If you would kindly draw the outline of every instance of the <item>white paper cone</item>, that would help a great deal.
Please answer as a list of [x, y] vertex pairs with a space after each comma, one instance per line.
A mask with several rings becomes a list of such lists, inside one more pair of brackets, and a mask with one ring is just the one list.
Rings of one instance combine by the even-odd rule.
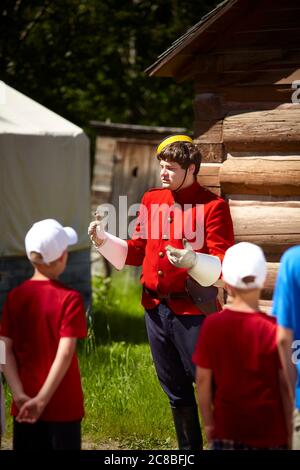
[[201, 253], [196, 253], [196, 264], [189, 271], [188, 269], [188, 274], [194, 279], [201, 285], [205, 287], [209, 286], [215, 283], [219, 279], [221, 272], [221, 263], [220, 259], [216, 256], [209, 255]]
[[108, 260], [116, 269], [120, 270], [124, 267], [128, 251], [128, 246], [125, 240], [119, 238], [106, 232], [105, 231], [106, 236], [106, 240], [104, 244], [99, 248], [98, 247], [98, 252]]

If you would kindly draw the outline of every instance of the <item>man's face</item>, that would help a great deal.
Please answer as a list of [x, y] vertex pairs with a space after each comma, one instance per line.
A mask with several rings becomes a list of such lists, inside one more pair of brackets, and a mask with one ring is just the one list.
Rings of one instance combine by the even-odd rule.
[[175, 190], [180, 186], [183, 181], [185, 174], [185, 169], [181, 168], [181, 166], [176, 162], [170, 162], [162, 160], [160, 162], [160, 176], [163, 188], [166, 188], [171, 190]]

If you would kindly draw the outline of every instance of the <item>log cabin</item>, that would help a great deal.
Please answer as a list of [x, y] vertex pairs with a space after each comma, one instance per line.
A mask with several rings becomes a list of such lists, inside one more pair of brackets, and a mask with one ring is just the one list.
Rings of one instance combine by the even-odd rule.
[[269, 272], [265, 288], [262, 294], [261, 306], [270, 311], [274, 285], [281, 255], [288, 247], [300, 243], [300, 21], [300, 0], [225, 0], [172, 44], [146, 71], [150, 77], [168, 77], [174, 79], [181, 87], [188, 79], [194, 82], [194, 139], [202, 151], [203, 162], [199, 177], [200, 182], [226, 198], [230, 205], [234, 225], [236, 241], [250, 241], [258, 244], [264, 249], [268, 262]]

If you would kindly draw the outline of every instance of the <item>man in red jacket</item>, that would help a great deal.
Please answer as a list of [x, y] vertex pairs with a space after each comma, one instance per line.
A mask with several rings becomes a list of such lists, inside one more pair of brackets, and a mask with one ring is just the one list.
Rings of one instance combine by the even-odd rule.
[[[167, 137], [157, 149], [162, 187], [147, 191], [142, 198], [138, 219], [131, 240], [123, 240], [105, 232], [99, 220], [90, 223], [89, 234], [96, 249], [118, 269], [122, 269], [125, 264], [138, 266], [142, 265], [141, 281], [143, 286], [142, 303], [145, 309], [145, 319], [150, 346], [158, 377], [162, 387], [170, 401], [178, 442], [180, 449], [194, 450], [202, 448], [202, 439], [193, 385], [195, 372], [191, 357], [195, 347], [200, 327], [207, 313], [218, 309], [215, 294], [216, 289], [209, 287], [219, 278], [221, 271], [221, 262], [226, 251], [234, 242], [232, 222], [228, 205], [224, 200], [199, 185], [196, 179], [201, 163], [201, 153], [190, 137], [182, 135]], [[194, 295], [193, 278], [203, 289]]]

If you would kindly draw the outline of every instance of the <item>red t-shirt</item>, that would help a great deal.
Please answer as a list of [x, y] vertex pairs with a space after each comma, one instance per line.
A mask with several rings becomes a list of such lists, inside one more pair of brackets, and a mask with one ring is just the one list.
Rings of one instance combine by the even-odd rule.
[[[70, 289], [57, 281], [49, 280], [41, 281], [27, 280], [8, 294], [3, 310], [2, 322], [0, 331], [1, 335], [11, 338], [13, 342], [13, 348], [21, 381], [25, 392], [29, 397], [34, 397], [42, 386], [48, 374], [56, 355], [60, 338], [65, 337], [82, 338], [86, 336], [86, 328], [84, 304], [81, 295], [76, 291]], [[40, 418], [46, 421], [72, 421], [79, 420], [84, 416], [83, 398], [77, 356], [75, 352], [70, 366]], [[14, 416], [18, 415], [18, 410], [13, 402], [11, 412]]]
[[212, 370], [214, 385], [214, 396], [213, 400], [215, 427], [214, 438], [232, 440], [256, 447], [270, 447], [283, 445], [287, 444], [287, 433], [282, 402], [279, 387], [279, 371], [281, 366], [276, 343], [276, 326], [275, 319], [259, 312], [251, 313], [240, 312], [225, 309], [206, 318], [201, 329], [196, 349], [193, 355], [193, 361], [199, 367]]

